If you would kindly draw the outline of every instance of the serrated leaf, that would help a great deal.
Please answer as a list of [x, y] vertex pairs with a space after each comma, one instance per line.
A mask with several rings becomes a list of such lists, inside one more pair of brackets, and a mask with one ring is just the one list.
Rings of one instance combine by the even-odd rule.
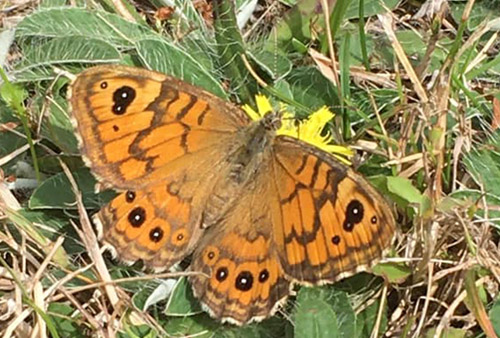
[[213, 2], [213, 10], [217, 57], [216, 61], [226, 77], [231, 80], [230, 84], [231, 88], [235, 91], [242, 102], [254, 104], [254, 97], [258, 90], [256, 81], [251, 77], [247, 68], [241, 56], [245, 54], [245, 50], [240, 30], [237, 25], [235, 11], [234, 2], [227, 0]]
[[339, 100], [335, 88], [330, 81], [325, 78], [315, 67], [302, 67], [300, 68], [296, 68], [286, 79], [293, 94], [293, 99], [302, 104], [313, 109], [323, 106], [327, 106], [338, 105]]

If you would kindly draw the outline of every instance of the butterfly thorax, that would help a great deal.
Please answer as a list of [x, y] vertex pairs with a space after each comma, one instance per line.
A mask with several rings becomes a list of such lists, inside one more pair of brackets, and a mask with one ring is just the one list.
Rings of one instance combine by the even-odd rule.
[[252, 183], [256, 175], [269, 160], [271, 153], [271, 145], [274, 139], [276, 130], [279, 126], [280, 121], [276, 115], [268, 114], [266, 117], [251, 124], [237, 133], [233, 141], [233, 146], [226, 159], [229, 163], [227, 171], [222, 177], [224, 178], [215, 184], [204, 211], [203, 220], [204, 226], [209, 226], [219, 220], [228, 212], [244, 191], [248, 190], [248, 185]]

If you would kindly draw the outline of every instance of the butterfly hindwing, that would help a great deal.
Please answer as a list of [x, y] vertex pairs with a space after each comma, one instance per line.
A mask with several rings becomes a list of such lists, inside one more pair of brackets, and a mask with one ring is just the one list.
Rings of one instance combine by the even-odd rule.
[[106, 245], [110, 246], [123, 261], [132, 262], [142, 259], [145, 265], [158, 271], [167, 269], [180, 260], [189, 252], [201, 234], [201, 229], [194, 225], [200, 222], [196, 212], [196, 202], [184, 182], [185, 176], [181, 175], [172, 175], [166, 180], [145, 190], [131, 190], [121, 193], [95, 215], [94, 219], [98, 227], [99, 236]]
[[258, 175], [257, 179], [245, 186], [246, 193], [238, 199], [221, 222], [210, 227], [199, 244], [194, 254], [191, 269], [202, 274], [190, 277], [194, 292], [204, 306], [213, 317], [239, 325], [253, 321], [259, 321], [272, 315], [285, 300], [289, 294], [290, 284], [284, 276], [278, 254], [275, 249], [271, 225], [271, 208], [267, 203], [266, 195], [268, 188], [266, 175]]

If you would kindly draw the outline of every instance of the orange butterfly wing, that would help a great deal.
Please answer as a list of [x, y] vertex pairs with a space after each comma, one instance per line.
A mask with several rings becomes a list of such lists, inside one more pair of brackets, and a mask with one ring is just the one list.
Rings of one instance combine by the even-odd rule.
[[227, 138], [249, 123], [249, 118], [242, 112], [223, 100], [198, 88], [164, 74], [133, 67], [107, 65], [91, 68], [79, 74], [71, 87], [70, 101], [73, 118], [80, 141], [82, 155], [93, 172], [101, 181], [119, 189], [127, 189], [144, 187], [164, 178], [170, 172], [169, 165], [175, 165], [175, 160], [186, 161], [182, 158], [186, 155], [192, 155], [204, 149], [227, 144]]
[[262, 168], [255, 179], [247, 183], [242, 194], [222, 220], [207, 230], [194, 253], [190, 269], [203, 273], [208, 276], [196, 275], [189, 277], [193, 287], [194, 293], [208, 312], [217, 319], [240, 325], [253, 321], [259, 321], [272, 315], [287, 298], [290, 290], [290, 282], [286, 279], [281, 266], [279, 255], [274, 244], [272, 229], [272, 208], [266, 196], [269, 196], [269, 168]]
[[70, 103], [83, 157], [99, 180], [109, 186], [125, 191], [104, 207], [94, 218], [103, 241], [123, 260], [132, 262], [142, 258], [148, 266], [162, 271], [184, 257], [193, 247], [203, 231], [197, 226], [201, 221], [202, 211], [211, 190], [221, 170], [235, 134], [248, 123], [248, 117], [228, 103], [191, 85], [159, 73], [133, 67], [117, 66], [98, 66], [80, 73], [72, 85]]
[[279, 202], [272, 205], [279, 206], [273, 210], [273, 223], [274, 237], [285, 273], [293, 282], [318, 284], [335, 281], [366, 269], [380, 259], [384, 250], [389, 246], [395, 231], [395, 222], [389, 206], [376, 190], [360, 175], [338, 161], [330, 154], [296, 139], [282, 136], [277, 136], [274, 145], [275, 160], [274, 165], [275, 197]]

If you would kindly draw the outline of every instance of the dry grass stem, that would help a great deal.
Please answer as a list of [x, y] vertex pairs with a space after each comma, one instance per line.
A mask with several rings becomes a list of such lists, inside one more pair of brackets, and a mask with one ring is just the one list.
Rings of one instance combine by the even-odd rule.
[[410, 80], [414, 86], [415, 91], [422, 103], [424, 104], [428, 101], [428, 97], [426, 92], [420, 81], [403, 48], [397, 38], [392, 26], [393, 22], [392, 16], [389, 14], [385, 14], [381, 15], [377, 15], [383, 27], [385, 32], [389, 39], [394, 49], [394, 51], [406, 72]]
[[[78, 187], [68, 167], [61, 161], [60, 162], [62, 168], [69, 180], [73, 191], [75, 195], [82, 228], [83, 231], [79, 231], [75, 225], [75, 227], [87, 249], [90, 257], [91, 257], [102, 280], [109, 282], [111, 281], [111, 277], [101, 254], [97, 238], [92, 227], [90, 220], [83, 205], [81, 193], [79, 192]], [[105, 289], [113, 306], [115, 306], [119, 303], [119, 299], [117, 295], [116, 291], [112, 285], [106, 284]]]

